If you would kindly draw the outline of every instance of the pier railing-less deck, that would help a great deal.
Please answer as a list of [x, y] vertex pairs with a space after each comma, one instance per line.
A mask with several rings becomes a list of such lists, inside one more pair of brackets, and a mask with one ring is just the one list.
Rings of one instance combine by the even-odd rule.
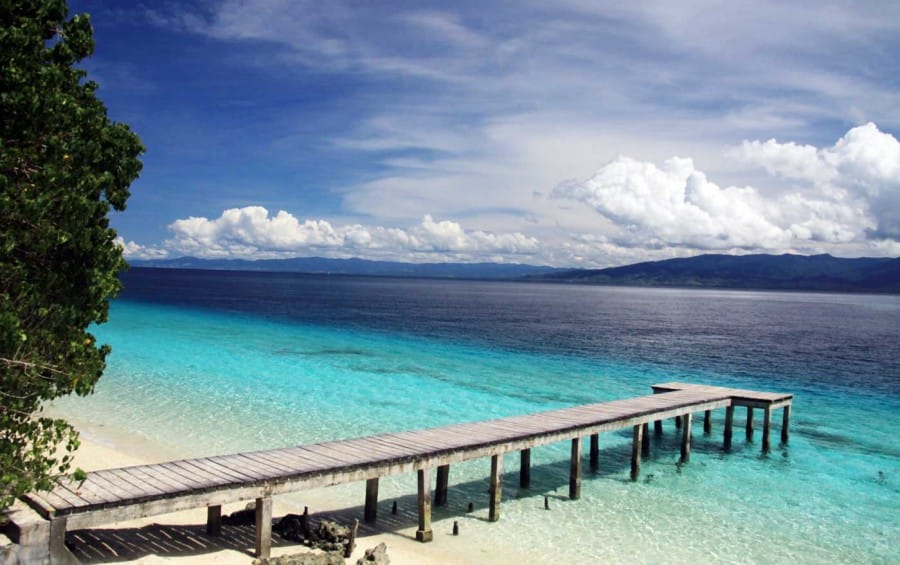
[[25, 500], [43, 518], [29, 527], [38, 529], [24, 536], [32, 540], [43, 538], [39, 531], [46, 530], [45, 561], [64, 564], [75, 559], [64, 545], [66, 530], [90, 528], [109, 523], [201, 507], [208, 507], [207, 531], [211, 535], [219, 534], [222, 504], [250, 500], [256, 501], [256, 554], [268, 557], [271, 545], [272, 499], [274, 495], [355, 481], [366, 480], [364, 520], [376, 521], [379, 477], [416, 471], [418, 476], [418, 541], [431, 541], [431, 469], [436, 469], [435, 505], [446, 504], [450, 464], [480, 457], [491, 457], [489, 521], [500, 519], [502, 455], [514, 451], [521, 452], [520, 485], [529, 487], [531, 448], [554, 442], [571, 440], [569, 495], [574, 500], [580, 497], [582, 469], [582, 438], [590, 436], [589, 466], [597, 470], [599, 463], [599, 434], [631, 427], [633, 431], [631, 478], [638, 478], [642, 456], [649, 452], [648, 424], [653, 421], [659, 434], [663, 419], [674, 418], [681, 431], [681, 459], [686, 463], [690, 456], [692, 413], [705, 412], [705, 431], [709, 431], [711, 410], [726, 408], [725, 447], [730, 448], [734, 406], [748, 407], [747, 438], [752, 436], [753, 408], [763, 408], [763, 451], [768, 451], [770, 411], [783, 407], [782, 441], [787, 443], [791, 395], [750, 391], [681, 383], [656, 384], [651, 395], [504, 418], [279, 449], [175, 461], [90, 472], [84, 482], [65, 481], [51, 491], [26, 495]]

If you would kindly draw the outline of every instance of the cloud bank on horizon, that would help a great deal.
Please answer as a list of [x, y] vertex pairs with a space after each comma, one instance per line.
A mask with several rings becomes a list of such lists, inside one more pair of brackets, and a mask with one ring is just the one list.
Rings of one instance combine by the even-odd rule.
[[552, 190], [551, 198], [579, 203], [595, 211], [607, 227], [603, 232], [575, 234], [561, 252], [522, 232], [498, 233], [464, 229], [459, 223], [447, 220], [436, 221], [427, 213], [419, 224], [404, 229], [356, 224], [336, 226], [324, 219], [299, 219], [283, 209], [272, 215], [261, 205], [227, 209], [217, 218], [191, 217], [174, 221], [169, 227], [173, 237], [157, 248], [121, 241], [127, 257], [162, 258], [171, 254], [213, 258], [271, 258], [315, 254], [324, 256], [457, 261], [491, 260], [496, 261], [577, 263], [592, 247], [611, 257], [655, 250], [658, 256], [686, 255], [699, 250], [713, 252], [757, 251], [774, 252], [821, 250], [871, 250], [877, 254], [900, 254], [900, 142], [871, 123], [851, 129], [831, 147], [822, 148], [775, 141], [747, 141], [729, 151], [732, 157], [765, 170], [770, 175], [793, 182], [791, 190], [769, 195], [751, 186], [720, 186], [695, 167], [691, 158], [670, 157], [661, 166], [623, 156], [606, 164], [587, 180], [562, 182]]
[[132, 116], [150, 151], [127, 212], [114, 219], [126, 256], [134, 258], [331, 256], [414, 261], [494, 261], [596, 267], [711, 252], [828, 253], [843, 256], [900, 256], [900, 108], [897, 104], [900, 51], [900, 4], [822, 0], [813, 18], [804, 6], [766, 0], [711, 6], [705, 2], [583, 3], [404, 3], [288, 2], [281, 0], [212, 0], [125, 8], [117, 2], [85, 4], [97, 29], [98, 52], [90, 72], [97, 75], [113, 115]]

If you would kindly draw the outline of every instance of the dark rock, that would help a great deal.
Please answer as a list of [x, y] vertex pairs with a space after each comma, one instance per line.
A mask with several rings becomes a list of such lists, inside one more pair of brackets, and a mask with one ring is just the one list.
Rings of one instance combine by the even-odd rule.
[[294, 514], [286, 514], [279, 522], [273, 526], [272, 530], [283, 538], [289, 540], [303, 543], [304, 541], [309, 539], [309, 529], [302, 515]]
[[222, 523], [228, 525], [244, 525], [255, 524], [255, 503], [251, 502], [246, 505], [245, 509], [234, 512], [229, 515], [222, 517]]
[[319, 524], [315, 531], [315, 536], [319, 541], [344, 544], [349, 539], [350, 533], [349, 528], [332, 521], [326, 520], [322, 520]]
[[387, 553], [387, 549], [386, 544], [382, 542], [377, 545], [376, 547], [365, 550], [365, 555], [357, 560], [357, 565], [368, 565], [372, 564], [379, 565], [389, 565], [391, 561]]

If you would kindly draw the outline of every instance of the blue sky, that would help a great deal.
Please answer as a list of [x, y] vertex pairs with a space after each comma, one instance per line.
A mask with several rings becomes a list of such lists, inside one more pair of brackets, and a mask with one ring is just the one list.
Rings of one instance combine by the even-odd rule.
[[813, 3], [680, 1], [676, 2], [313, 2], [265, 0], [131, 3], [81, 0], [70, 2], [71, 13], [90, 12], [98, 48], [85, 64], [114, 120], [129, 123], [148, 147], [141, 178], [134, 183], [128, 209], [112, 218], [128, 257], [245, 257], [329, 256], [414, 261], [499, 261], [572, 266], [602, 266], [710, 252], [829, 253], [845, 256], [898, 256], [900, 246], [900, 3], [823, 1]]

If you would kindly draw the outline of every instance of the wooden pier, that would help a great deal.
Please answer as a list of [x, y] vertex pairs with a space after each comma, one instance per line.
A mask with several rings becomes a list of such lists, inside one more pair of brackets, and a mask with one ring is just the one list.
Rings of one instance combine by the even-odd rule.
[[418, 480], [418, 541], [431, 541], [432, 469], [436, 474], [433, 504], [441, 507], [447, 500], [450, 464], [476, 458], [491, 457], [488, 520], [499, 520], [501, 507], [503, 454], [520, 451], [520, 487], [529, 487], [531, 448], [559, 441], [571, 441], [569, 498], [580, 498], [582, 471], [582, 439], [589, 436], [589, 464], [592, 471], [599, 467], [599, 433], [632, 428], [631, 479], [639, 477], [642, 456], [649, 454], [649, 423], [660, 433], [663, 419], [675, 418], [681, 432], [681, 461], [690, 460], [692, 414], [705, 413], [704, 431], [709, 432], [711, 410], [726, 409], [724, 448], [730, 448], [734, 406], [745, 406], [748, 410], [748, 438], [752, 436], [753, 408], [763, 409], [763, 451], [768, 451], [770, 410], [783, 407], [782, 441], [787, 443], [792, 395], [741, 390], [682, 383], [656, 384], [651, 395], [505, 418], [279, 449], [175, 461], [91, 472], [83, 483], [64, 482], [51, 491], [26, 495], [25, 501], [49, 523], [48, 551], [50, 563], [70, 563], [73, 558], [64, 545], [66, 531], [200, 507], [208, 508], [207, 532], [215, 536], [220, 529], [221, 504], [251, 500], [256, 502], [256, 555], [270, 555], [273, 495], [356, 481], [366, 481], [364, 519], [373, 523], [377, 518], [378, 481], [381, 476], [415, 472]]

